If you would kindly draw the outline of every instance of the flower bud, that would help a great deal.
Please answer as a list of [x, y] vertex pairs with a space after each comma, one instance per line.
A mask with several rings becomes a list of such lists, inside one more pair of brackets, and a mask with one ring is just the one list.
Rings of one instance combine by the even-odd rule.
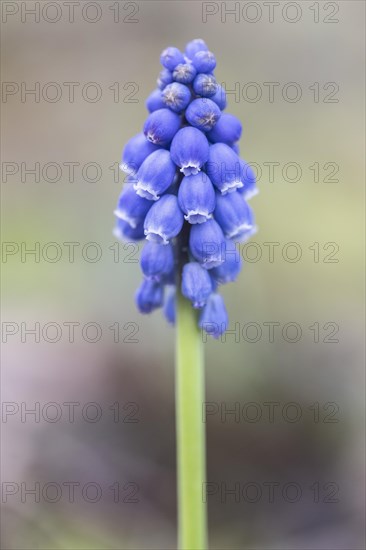
[[159, 75], [157, 81], [157, 85], [160, 90], [164, 89], [166, 85], [167, 85], [173, 82], [173, 77], [172, 72], [165, 68], [159, 73]]
[[223, 298], [218, 293], [213, 293], [209, 298], [207, 303], [202, 312], [199, 321], [200, 328], [204, 330], [216, 339], [217, 339], [227, 330], [229, 323], [228, 316]]
[[178, 201], [181, 209], [186, 215], [184, 216], [187, 221], [192, 224], [201, 223], [205, 222], [212, 217], [212, 213], [215, 207], [215, 193], [214, 188], [210, 180], [206, 174], [202, 172], [196, 173], [198, 174], [184, 177], [180, 184], [178, 194]]
[[237, 190], [241, 193], [245, 200], [248, 200], [259, 193], [258, 189], [256, 186], [256, 176], [254, 171], [250, 164], [241, 159], [240, 158], [241, 174], [241, 180], [243, 184], [243, 187]]
[[181, 124], [180, 116], [170, 110], [167, 108], [165, 109], [159, 109], [151, 113], [146, 120], [144, 126], [144, 133], [147, 139], [151, 142], [158, 145], [165, 146], [169, 144], [178, 130]]
[[160, 307], [163, 305], [163, 286], [158, 283], [154, 281], [145, 279], [142, 282], [135, 295], [135, 301], [140, 313], [147, 314]]
[[240, 193], [231, 193], [225, 196], [217, 192], [216, 199], [216, 207], [214, 213], [215, 219], [219, 224], [227, 238], [232, 239], [240, 239], [249, 231], [253, 229], [254, 221], [253, 212]]
[[114, 229], [113, 234], [117, 239], [126, 242], [143, 240], [145, 236], [144, 231], [144, 227], [142, 223], [138, 224], [134, 229], [125, 221], [119, 218], [117, 218], [116, 224]]
[[[239, 156], [240, 154], [240, 148], [238, 144], [236, 143], [231, 144], [230, 146], [235, 153]], [[241, 187], [240, 189], [242, 189]]]
[[183, 84], [177, 82], [173, 82], [165, 87], [161, 94], [165, 106], [170, 108], [173, 112], [179, 113], [185, 110], [191, 99], [191, 93], [188, 87]]
[[214, 96], [217, 90], [217, 83], [215, 78], [213, 75], [200, 73], [195, 78], [193, 82], [193, 89], [196, 94], [203, 97], [209, 97]]
[[165, 108], [165, 104], [162, 97], [162, 93], [160, 89], [158, 88], [152, 92], [148, 97], [145, 103], [148, 110], [151, 113], [159, 109], [161, 109]]
[[139, 133], [128, 141], [123, 151], [121, 162], [119, 166], [122, 171], [128, 174], [135, 174], [138, 170], [144, 160], [153, 152], [157, 150], [160, 147], [148, 141], [143, 133]]
[[206, 170], [213, 184], [224, 194], [233, 192], [238, 188], [243, 186], [241, 179], [240, 160], [234, 151], [227, 145], [223, 143], [217, 143], [210, 146], [208, 161], [206, 165]]
[[211, 270], [210, 269], [210, 274], [213, 279], [216, 283], [225, 284], [235, 281], [241, 270], [242, 266], [242, 261], [239, 252], [236, 247], [234, 242], [227, 239], [225, 244], [225, 248], [223, 254], [224, 258], [224, 262], [219, 266]]
[[181, 290], [183, 295], [184, 296], [191, 301], [194, 308], [202, 308], [205, 304], [212, 291], [212, 285], [210, 276], [207, 270], [202, 267], [198, 262], [189, 262], [183, 266]]
[[213, 53], [209, 51], [198, 51], [193, 58], [193, 63], [198, 73], [211, 73], [215, 69], [216, 65], [216, 61], [215, 57]]
[[220, 109], [223, 110], [225, 109], [227, 105], [227, 101], [226, 94], [225, 90], [221, 85], [217, 84], [217, 88], [215, 93], [210, 99], [217, 104]]
[[209, 99], [205, 98], [199, 98], [192, 101], [189, 105], [186, 111], [185, 115], [188, 122], [193, 126], [203, 131], [207, 132], [211, 130], [217, 122], [221, 116], [221, 112], [218, 106], [214, 102]]
[[222, 250], [225, 245], [225, 237], [218, 223], [213, 219], [204, 222], [206, 223], [192, 225], [190, 231], [189, 244], [189, 248], [192, 255], [205, 269], [211, 269], [221, 264], [224, 260]]
[[197, 52], [202, 51], [208, 51], [208, 48], [205, 42], [201, 39], [195, 39], [186, 44], [185, 53], [188, 58], [192, 60]]
[[158, 281], [162, 281], [164, 277], [170, 275], [170, 274], [174, 268], [174, 254], [171, 244], [164, 246], [148, 240], [145, 244], [141, 254], [141, 268], [144, 275], [147, 279]]
[[177, 65], [184, 62], [184, 57], [178, 48], [174, 47], [167, 47], [162, 53], [160, 57], [160, 61], [163, 66], [169, 70], [173, 71]]
[[181, 171], [184, 175], [197, 174], [208, 159], [209, 149], [209, 144], [204, 134], [196, 128], [188, 127], [184, 127], [178, 131], [173, 139], [170, 150], [171, 157], [175, 164], [181, 168]]
[[158, 202], [154, 203], [146, 216], [144, 224], [144, 232], [148, 240], [157, 243], [164, 244], [168, 244], [170, 240], [178, 235], [182, 228], [184, 221], [183, 214], [179, 207], [178, 201], [176, 195], [165, 194]]
[[188, 84], [193, 81], [197, 73], [196, 69], [192, 63], [183, 63], [178, 65], [177, 65], [173, 72], [173, 79], [177, 82], [184, 84]]
[[169, 151], [163, 149], [159, 149], [147, 157], [138, 171], [134, 188], [138, 195], [151, 201], [155, 201], [159, 199], [159, 196], [167, 190], [172, 184], [174, 180], [176, 169], [175, 165], [171, 159]]
[[139, 224], [143, 223], [145, 217], [152, 204], [151, 202], [137, 195], [132, 185], [131, 184], [127, 184], [120, 195], [117, 208], [114, 212], [115, 215], [129, 224], [132, 228], [136, 228]]
[[164, 315], [169, 324], [175, 325], [176, 319], [176, 287], [173, 285], [169, 285], [166, 290], [165, 294], [164, 303], [163, 309]]
[[220, 142], [230, 145], [240, 140], [242, 132], [242, 125], [240, 121], [233, 115], [227, 113], [223, 113], [219, 120], [211, 131], [207, 135], [208, 139], [213, 143]]

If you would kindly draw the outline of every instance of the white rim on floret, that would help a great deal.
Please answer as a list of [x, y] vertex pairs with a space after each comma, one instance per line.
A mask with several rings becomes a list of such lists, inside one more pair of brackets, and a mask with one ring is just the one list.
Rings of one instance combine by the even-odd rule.
[[184, 216], [185, 220], [191, 223], [193, 222], [191, 221], [197, 217], [200, 221], [196, 220], [192, 223], [196, 223], [200, 224], [212, 218], [212, 212], [211, 214], [207, 212], [200, 210], [189, 210], [187, 215]]
[[136, 191], [137, 195], [143, 198], [145, 198], [149, 200], [156, 201], [160, 198], [158, 194], [154, 191], [150, 185], [145, 183], [142, 181], [138, 181], [137, 183], [133, 185], [134, 190]]
[[190, 161], [186, 164], [182, 165], [181, 169], [180, 167], [180, 172], [182, 172], [185, 176], [194, 175], [198, 174], [201, 170], [201, 167], [199, 162]]
[[153, 242], [160, 244], [165, 245], [169, 244], [169, 239], [167, 239], [166, 235], [163, 234], [161, 229], [158, 229], [154, 231], [145, 229], [144, 232], [145, 235], [147, 240]]
[[251, 232], [254, 226], [252, 224], [244, 223], [243, 223], [229, 233], [226, 234], [227, 238], [232, 239], [238, 237], [240, 238], [241, 235], [243, 235], [248, 232]]
[[124, 212], [124, 211], [120, 209], [116, 209], [115, 211], [114, 209], [114, 215], [118, 218], [128, 223], [132, 228], [136, 228], [137, 226], [137, 222], [136, 218], [131, 217]]
[[242, 187], [243, 187], [243, 183], [240, 181], [235, 181], [235, 180], [231, 182], [226, 182], [222, 185], [224, 186], [220, 188], [221, 193], [224, 195], [228, 193], [231, 193]]
[[119, 166], [120, 170], [125, 173], [129, 175], [134, 175], [136, 172], [135, 168], [132, 167], [134, 166], [127, 164], [129, 163], [120, 163]]

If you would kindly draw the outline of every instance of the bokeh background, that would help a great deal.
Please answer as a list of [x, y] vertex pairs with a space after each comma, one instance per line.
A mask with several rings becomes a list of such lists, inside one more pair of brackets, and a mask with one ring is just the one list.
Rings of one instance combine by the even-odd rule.
[[[116, 168], [124, 143], [141, 129], [146, 114], [144, 100], [156, 84], [160, 51], [170, 44], [181, 48], [195, 37], [204, 38], [218, 59], [217, 78], [231, 91], [228, 110], [244, 121], [241, 155], [258, 168], [260, 194], [252, 200], [260, 232], [252, 240], [256, 245], [242, 249], [246, 262], [238, 282], [223, 289], [235, 335], [205, 344], [208, 403], [207, 431], [209, 498], [210, 547], [220, 549], [364, 549], [364, 450], [363, 289], [364, 73], [365, 3], [360, 1], [277, 3], [271, 23], [267, 3], [178, 1], [90, 2], [76, 2], [73, 23], [65, 2], [2, 2], [2, 157], [3, 321], [2, 412], [2, 548], [13, 549], [174, 549], [176, 522], [174, 395], [174, 329], [165, 323], [159, 311], [146, 318], [136, 313], [133, 296], [140, 277], [136, 248], [115, 244], [112, 213], [124, 179]], [[76, 243], [74, 261], [64, 243]], [[39, 98], [23, 92], [40, 85]], [[39, 19], [26, 13], [25, 9], [40, 9]], [[269, 99], [269, 82], [276, 83], [273, 100]], [[274, 337], [270, 339], [268, 324], [276, 323]], [[75, 83], [73, 102], [66, 83]], [[39, 163], [39, 177], [27, 172]], [[39, 338], [27, 331], [39, 324]], [[70, 323], [75, 323], [73, 342], [69, 337]], [[35, 246], [40, 255], [24, 254]], [[271, 258], [268, 243], [277, 243]], [[224, 412], [236, 407], [239, 417]], [[273, 178], [268, 163], [276, 163]], [[73, 162], [75, 178], [68, 175]], [[236, 497], [226, 491], [236, 487]], [[224, 12], [235, 8], [236, 16]]]

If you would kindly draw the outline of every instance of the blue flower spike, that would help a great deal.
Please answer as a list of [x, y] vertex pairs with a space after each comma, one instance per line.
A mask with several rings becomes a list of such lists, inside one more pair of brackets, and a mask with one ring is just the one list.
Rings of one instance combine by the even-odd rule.
[[216, 58], [202, 39], [194, 39], [187, 44], [183, 53], [177, 47], [168, 47], [162, 53], [160, 59], [162, 67], [157, 80], [157, 88], [147, 97], [146, 106], [149, 113], [141, 132], [130, 139], [123, 151], [120, 167], [128, 176], [115, 210], [116, 224], [112, 234], [121, 241], [146, 240], [141, 254], [141, 268], [143, 280], [134, 298], [139, 312], [148, 314], [161, 307], [169, 324], [175, 324], [177, 289], [199, 311], [198, 327], [217, 340], [227, 329], [229, 322], [223, 298], [218, 292], [222, 285], [236, 280], [242, 268], [242, 263], [236, 243], [247, 241], [256, 231], [253, 212], [247, 201], [257, 193], [255, 173], [249, 163], [239, 157], [239, 143], [242, 133], [242, 124], [236, 116], [223, 112], [227, 105], [226, 92], [215, 78]]

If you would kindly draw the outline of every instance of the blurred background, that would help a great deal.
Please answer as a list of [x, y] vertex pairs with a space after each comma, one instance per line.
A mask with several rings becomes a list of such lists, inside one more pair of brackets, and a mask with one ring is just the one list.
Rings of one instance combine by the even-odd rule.
[[228, 90], [229, 109], [244, 122], [241, 155], [256, 167], [260, 192], [253, 200], [259, 232], [241, 251], [245, 264], [238, 282], [223, 289], [233, 331], [222, 341], [206, 341], [207, 415], [208, 488], [203, 494], [208, 506], [211, 549], [363, 549], [364, 487], [364, 297], [363, 290], [364, 72], [365, 4], [360, 1], [276, 3], [250, 2], [136, 1], [2, 2], [2, 286], [2, 548], [13, 549], [173, 549], [176, 543], [175, 439], [174, 412], [174, 329], [166, 324], [160, 311], [144, 318], [134, 308], [134, 292], [139, 283], [138, 246], [118, 244], [112, 234], [114, 208], [124, 179], [117, 166], [124, 143], [140, 130], [146, 116], [144, 100], [155, 87], [161, 51], [170, 44], [183, 49], [190, 39], [202, 37], [217, 57], [216, 77]]

